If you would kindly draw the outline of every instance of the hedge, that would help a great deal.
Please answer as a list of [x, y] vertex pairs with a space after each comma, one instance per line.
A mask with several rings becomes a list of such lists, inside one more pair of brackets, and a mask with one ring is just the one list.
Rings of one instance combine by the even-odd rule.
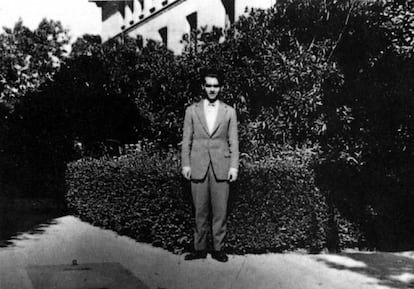
[[[191, 250], [193, 230], [193, 216], [189, 184], [180, 176], [180, 164], [177, 152], [152, 152], [142, 151], [112, 159], [83, 159], [69, 164], [66, 176], [68, 191], [66, 197], [70, 208], [83, 219], [95, 225], [110, 229], [139, 241], [148, 242], [176, 253]], [[242, 158], [239, 181], [231, 186], [230, 207], [228, 227], [227, 251], [235, 254], [277, 252], [305, 249], [311, 252], [317, 252], [326, 247], [329, 216], [329, 211], [324, 194], [316, 187], [311, 155], [303, 151], [278, 153], [278, 156], [259, 160], [250, 160]], [[348, 228], [342, 228], [345, 233]]]

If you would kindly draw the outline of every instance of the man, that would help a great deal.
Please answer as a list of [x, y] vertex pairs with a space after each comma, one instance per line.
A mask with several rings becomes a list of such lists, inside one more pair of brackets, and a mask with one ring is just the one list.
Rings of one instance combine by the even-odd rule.
[[186, 109], [183, 132], [182, 153], [182, 173], [185, 178], [191, 181], [191, 187], [193, 202], [195, 209], [194, 251], [185, 256], [185, 260], [204, 259], [207, 254], [207, 237], [209, 229], [210, 209], [211, 204], [211, 222], [214, 251], [210, 255], [219, 262], [226, 262], [228, 258], [224, 251], [224, 242], [226, 233], [227, 207], [229, 195], [229, 183], [237, 179], [239, 160], [237, 121], [235, 110], [218, 99], [222, 88], [222, 79], [216, 71], [210, 70], [204, 73], [202, 77], [202, 87], [204, 99], [190, 106]]

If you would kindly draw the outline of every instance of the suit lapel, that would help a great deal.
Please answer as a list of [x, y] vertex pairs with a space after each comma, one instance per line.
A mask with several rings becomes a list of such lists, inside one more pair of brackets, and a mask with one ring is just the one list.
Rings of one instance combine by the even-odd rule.
[[208, 136], [209, 134], [209, 132], [206, 120], [206, 117], [204, 111], [203, 99], [196, 104], [196, 110], [197, 118], [198, 116], [200, 123], [201, 121], [202, 126], [207, 134]]
[[215, 133], [218, 129], [224, 118], [226, 110], [225, 107], [224, 103], [220, 101], [219, 103], [217, 115], [214, 125], [211, 135], [214, 135]]

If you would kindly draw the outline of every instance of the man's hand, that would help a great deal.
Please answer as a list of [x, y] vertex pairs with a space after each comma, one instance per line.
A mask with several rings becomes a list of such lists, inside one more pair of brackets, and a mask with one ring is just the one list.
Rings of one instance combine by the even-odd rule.
[[228, 180], [231, 182], [233, 182], [237, 180], [238, 172], [239, 171], [235, 168], [230, 168], [229, 171], [228, 176]]
[[187, 180], [191, 180], [191, 168], [187, 166], [186, 166], [182, 168], [182, 174]]

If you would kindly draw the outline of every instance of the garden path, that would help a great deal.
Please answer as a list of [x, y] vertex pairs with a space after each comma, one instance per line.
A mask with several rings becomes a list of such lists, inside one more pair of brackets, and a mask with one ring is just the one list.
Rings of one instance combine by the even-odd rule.
[[0, 248], [0, 289], [50, 289], [114, 288], [161, 289], [184, 289], [188, 288], [207, 289], [265, 289], [269, 288], [288, 289], [356, 289], [414, 288], [414, 252], [393, 253], [348, 251], [341, 254], [320, 254], [312, 255], [296, 253], [232, 256], [227, 263], [218, 263], [209, 256], [206, 260], [184, 261], [183, 255], [175, 255], [162, 249], [138, 242], [128, 237], [120, 236], [112, 231], [95, 227], [71, 215], [58, 218], [31, 232], [21, 234], [9, 241], [7, 247]]

